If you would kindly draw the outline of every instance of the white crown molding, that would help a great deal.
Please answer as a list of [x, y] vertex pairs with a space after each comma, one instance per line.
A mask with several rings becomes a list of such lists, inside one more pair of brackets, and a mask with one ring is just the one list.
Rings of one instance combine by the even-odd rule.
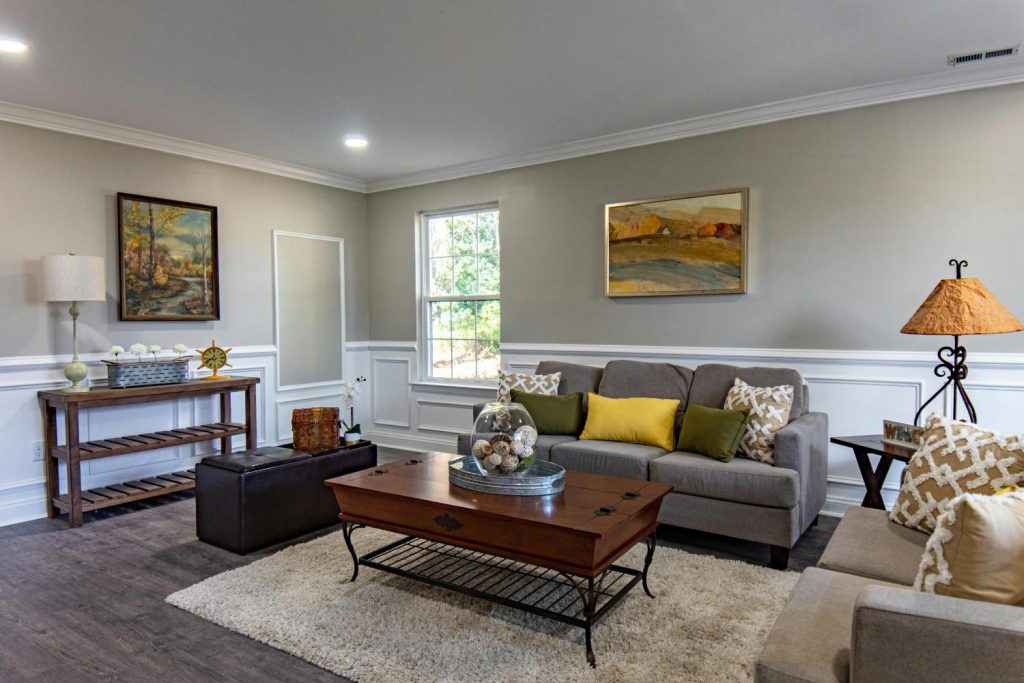
[[[592, 345], [531, 343], [501, 343], [502, 354], [508, 354], [556, 357], [590, 356], [616, 358], [680, 358], [704, 360], [730, 360], [742, 362], [793, 363], [827, 363], [836, 362], [866, 365], [914, 365], [933, 366], [938, 362], [934, 352], [916, 351], [796, 349], [656, 346], [622, 345]], [[1024, 367], [1024, 354], [1012, 353], [978, 353], [969, 354], [968, 363], [969, 367], [1018, 368]]]
[[0, 120], [40, 128], [163, 152], [332, 187], [363, 193], [367, 191], [366, 184], [363, 180], [329, 172], [287, 163], [215, 146], [91, 119], [0, 101]]
[[523, 153], [429, 170], [367, 182], [367, 192], [371, 193], [449, 180], [647, 145], [813, 115], [905, 100], [1016, 83], [1024, 81], [1024, 67], [1019, 57], [995, 64], [953, 68], [917, 77], [838, 90], [718, 113], [546, 147]]
[[838, 90], [708, 115], [551, 146], [517, 154], [369, 181], [279, 161], [215, 146], [96, 120], [0, 101], [0, 120], [183, 156], [362, 193], [373, 193], [620, 150], [807, 116], [905, 100], [1023, 82], [1024, 70], [1020, 57], [993, 64], [959, 67], [911, 78]]

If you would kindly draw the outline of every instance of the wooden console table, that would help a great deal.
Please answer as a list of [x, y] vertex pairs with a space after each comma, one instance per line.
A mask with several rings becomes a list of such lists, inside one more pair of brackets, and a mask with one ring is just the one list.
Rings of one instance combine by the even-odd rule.
[[[219, 439], [221, 452], [231, 452], [231, 436], [246, 434], [246, 448], [256, 448], [257, 426], [255, 411], [255, 388], [260, 379], [249, 377], [234, 377], [221, 380], [192, 380], [179, 384], [113, 389], [98, 389], [83, 393], [65, 393], [57, 389], [38, 392], [44, 421], [47, 515], [52, 518], [66, 511], [70, 528], [81, 526], [83, 512], [189, 489], [195, 486], [194, 471], [189, 470], [83, 491], [81, 487], [81, 461], [96, 459]], [[79, 416], [82, 409], [116, 406], [212, 396], [220, 396], [220, 421], [215, 423], [128, 436], [80, 442]], [[245, 424], [231, 422], [231, 392], [245, 391]], [[57, 410], [63, 410], [67, 442], [63, 446], [57, 443]], [[67, 467], [67, 493], [60, 494], [58, 464], [62, 460]]]

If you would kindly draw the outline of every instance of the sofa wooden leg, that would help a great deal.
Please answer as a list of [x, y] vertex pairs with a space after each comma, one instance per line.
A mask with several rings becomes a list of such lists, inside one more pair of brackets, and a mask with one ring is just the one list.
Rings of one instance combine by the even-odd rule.
[[815, 527], [819, 524], [820, 515], [816, 515], [813, 521], [812, 522], [811, 527]]
[[779, 570], [784, 570], [788, 568], [789, 555], [790, 549], [782, 546], [770, 545], [770, 567]]

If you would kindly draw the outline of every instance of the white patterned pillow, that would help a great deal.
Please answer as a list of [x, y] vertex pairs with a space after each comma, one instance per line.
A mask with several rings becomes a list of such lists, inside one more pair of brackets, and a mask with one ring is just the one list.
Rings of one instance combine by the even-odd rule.
[[749, 412], [750, 418], [741, 440], [740, 455], [758, 461], [774, 465], [774, 448], [775, 434], [788, 424], [794, 398], [794, 388], [791, 384], [772, 387], [753, 387], [737, 377], [733, 386], [728, 393], [723, 407], [728, 410], [743, 410]]
[[934, 531], [927, 543], [913, 587], [918, 591], [1005, 604], [1024, 605], [1024, 492], [1017, 491], [1001, 495], [963, 494], [950, 501], [948, 509], [937, 518]]
[[498, 401], [507, 402], [511, 401], [511, 390], [517, 390], [527, 393], [549, 395], [557, 395], [561, 374], [560, 372], [544, 375], [510, 372], [503, 370], [499, 370], [499, 375], [497, 397]]
[[918, 449], [907, 465], [897, 500], [890, 513], [891, 521], [929, 534], [934, 532], [937, 518], [948, 509], [951, 501], [964, 493], [994, 494], [1000, 489], [1024, 482], [1024, 435], [1005, 437], [993, 431], [980, 428], [975, 425], [952, 420], [933, 413], [925, 422], [925, 431]]

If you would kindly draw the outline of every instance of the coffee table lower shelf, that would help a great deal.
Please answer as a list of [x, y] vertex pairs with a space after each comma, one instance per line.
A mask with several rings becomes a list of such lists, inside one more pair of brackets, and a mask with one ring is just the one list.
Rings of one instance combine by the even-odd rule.
[[637, 583], [641, 583], [648, 596], [653, 597], [647, 586], [647, 574], [656, 544], [654, 536], [646, 538], [647, 552], [643, 569], [637, 569], [613, 564], [596, 578], [573, 576], [562, 572], [429, 540], [408, 536], [357, 557], [351, 542], [351, 533], [362, 526], [343, 521], [344, 537], [355, 566], [351, 581], [356, 581], [360, 565], [391, 573], [556, 620], [585, 630], [587, 662], [596, 667], [596, 659], [592, 645], [592, 629]]

